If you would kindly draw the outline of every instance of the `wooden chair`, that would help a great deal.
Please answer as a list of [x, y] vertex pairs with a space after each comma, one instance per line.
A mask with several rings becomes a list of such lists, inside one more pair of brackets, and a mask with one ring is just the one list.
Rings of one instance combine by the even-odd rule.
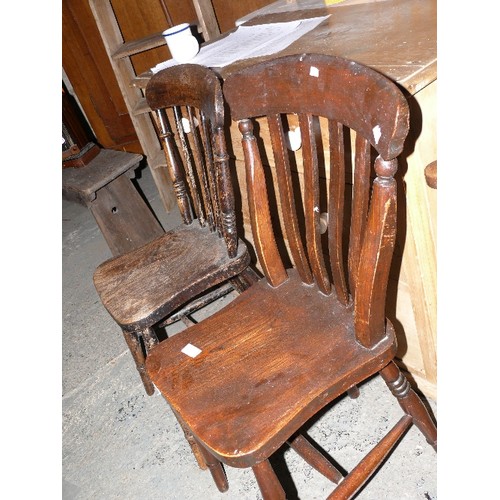
[[[204, 305], [234, 288], [243, 292], [257, 277], [248, 266], [250, 258], [245, 244], [237, 239], [234, 199], [224, 136], [224, 112], [222, 90], [217, 76], [208, 69], [193, 65], [183, 65], [161, 71], [152, 78], [146, 89], [147, 100], [155, 116], [184, 224], [163, 234], [149, 243], [100, 265], [94, 275], [94, 283], [102, 303], [121, 328], [148, 395], [154, 394], [154, 387], [145, 370], [145, 358], [152, 346], [158, 343], [157, 326], [164, 327], [179, 319], [190, 325], [194, 323], [188, 316]], [[169, 123], [172, 119], [175, 125], [173, 131]], [[222, 283], [223, 287], [213, 288]]]
[[[338, 485], [328, 498], [351, 498], [363, 485], [413, 422], [435, 448], [438, 431], [422, 402], [394, 362], [396, 340], [393, 328], [385, 316], [386, 291], [396, 232], [396, 182], [393, 178], [408, 130], [409, 114], [406, 99], [393, 83], [373, 70], [343, 58], [302, 54], [260, 63], [227, 77], [223, 90], [234, 120], [239, 121], [245, 158], [248, 196], [254, 242], [265, 277], [217, 313], [152, 350], [146, 364], [149, 375], [174, 410], [193, 432], [221, 492], [229, 487], [220, 462], [235, 467], [252, 467], [264, 499], [285, 498], [285, 493], [268, 460], [286, 441], [319, 471]], [[403, 410], [403, 417], [345, 478], [308, 441], [300, 431], [309, 419], [340, 395], [379, 372]], [[258, 127], [263, 132], [267, 126], [271, 137], [283, 229], [293, 265], [287, 268], [277, 246], [277, 218], [271, 219], [269, 187], [254, 130], [255, 117], [267, 117]], [[300, 125], [303, 184], [298, 193], [287, 148], [285, 130], [294, 113]], [[329, 158], [330, 180], [326, 193], [322, 192], [318, 173], [324, 157]], [[329, 211], [326, 241], [322, 241], [319, 217], [324, 206]], [[350, 172], [350, 130], [354, 132], [352, 190], [348, 189]], [[201, 352], [193, 359], [182, 352], [186, 345], [198, 348]], [[372, 176], [372, 151], [377, 155]]]

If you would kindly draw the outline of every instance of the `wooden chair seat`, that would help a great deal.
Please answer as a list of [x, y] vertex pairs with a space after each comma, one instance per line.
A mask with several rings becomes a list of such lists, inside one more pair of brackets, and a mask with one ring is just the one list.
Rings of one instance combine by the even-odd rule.
[[[268, 457], [315, 413], [327, 403], [383, 367], [393, 358], [396, 351], [396, 341], [392, 328], [387, 329], [387, 337], [369, 350], [355, 341], [352, 307], [341, 304], [333, 293], [326, 297], [317, 287], [303, 284], [297, 273], [290, 269], [288, 280], [275, 289], [262, 280], [238, 297], [221, 311], [169, 340], [168, 345], [160, 344], [150, 352], [146, 364], [149, 374], [174, 409], [182, 409], [182, 417], [192, 431], [218, 459], [237, 467], [249, 467]], [[189, 343], [203, 351], [193, 359], [181, 351]]]
[[216, 233], [196, 223], [180, 226], [147, 244], [122, 256], [108, 260], [99, 266], [94, 275], [94, 284], [103, 304], [114, 319], [125, 330], [133, 332], [148, 327], [169, 315], [177, 308], [195, 296], [243, 271], [249, 265], [250, 257], [244, 244], [240, 244], [235, 258], [228, 258], [226, 243]]

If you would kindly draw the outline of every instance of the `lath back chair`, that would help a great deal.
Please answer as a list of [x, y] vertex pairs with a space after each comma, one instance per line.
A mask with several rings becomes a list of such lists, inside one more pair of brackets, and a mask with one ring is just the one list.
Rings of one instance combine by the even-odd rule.
[[[265, 276], [219, 312], [176, 336], [172, 342], [153, 349], [147, 361], [147, 370], [159, 390], [195, 436], [221, 492], [229, 488], [221, 463], [236, 467], [252, 467], [264, 499], [285, 498], [285, 492], [267, 459], [286, 442], [329, 479], [338, 484], [329, 498], [351, 498], [363, 485], [413, 422], [431, 445], [436, 446], [437, 429], [425, 407], [395, 363], [396, 339], [393, 327], [385, 316], [386, 292], [396, 233], [396, 184], [397, 156], [402, 152], [410, 121], [407, 102], [397, 87], [384, 76], [353, 61], [321, 55], [307, 54], [285, 57], [257, 64], [227, 77], [223, 90], [234, 120], [239, 121], [246, 166], [246, 178], [254, 244]], [[303, 426], [331, 401], [379, 372], [403, 410], [403, 416], [388, 433], [345, 478], [303, 435]], [[270, 189], [254, 128], [254, 118], [265, 117], [258, 130], [269, 129], [275, 166], [281, 218], [271, 217]], [[285, 132], [291, 115], [297, 115], [301, 134], [302, 186], [294, 179]], [[286, 267], [276, 239], [278, 218], [282, 221], [292, 267]], [[325, 194], [321, 188], [318, 173], [324, 159], [329, 157], [330, 180]], [[321, 207], [328, 207], [327, 234], [321, 236]], [[184, 355], [181, 349], [190, 343], [201, 351], [194, 359]], [[354, 159], [351, 169], [349, 139], [354, 134], [352, 149]], [[346, 187], [352, 170], [352, 191]], [[377, 156], [372, 166], [372, 152]]]
[[152, 346], [158, 343], [158, 326], [164, 327], [180, 319], [189, 325], [193, 324], [190, 314], [230, 290], [244, 291], [257, 277], [249, 267], [250, 257], [245, 244], [237, 237], [234, 196], [224, 134], [224, 107], [221, 86], [217, 76], [209, 69], [194, 65], [182, 65], [161, 71], [152, 77], [146, 89], [146, 96], [163, 142], [169, 174], [172, 178], [183, 223], [144, 246], [101, 264], [94, 273], [94, 283], [103, 304], [122, 330], [148, 395], [154, 394], [154, 387], [145, 369], [145, 359]]

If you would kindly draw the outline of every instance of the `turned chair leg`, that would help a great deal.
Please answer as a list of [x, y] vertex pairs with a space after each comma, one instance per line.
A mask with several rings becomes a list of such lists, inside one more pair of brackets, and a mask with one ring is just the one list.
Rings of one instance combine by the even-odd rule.
[[269, 460], [265, 460], [252, 467], [258, 484], [264, 500], [285, 500], [286, 496], [282, 486], [270, 464]]
[[209, 470], [216, 485], [220, 492], [226, 492], [229, 487], [226, 475], [224, 470], [220, 461], [215, 458], [209, 451], [204, 448], [201, 444], [197, 443], [198, 448], [201, 453], [206, 464]]
[[417, 426], [424, 436], [429, 444], [437, 451], [437, 429], [427, 410], [419, 396], [414, 391], [406, 378], [395, 363], [392, 360], [380, 373], [392, 393], [397, 399], [404, 412], [412, 417], [413, 423]]
[[145, 357], [139, 337], [141, 333], [133, 332], [133, 333], [122, 330], [126, 342], [131, 353], [144, 386], [146, 393], [150, 396], [154, 394], [155, 388], [147, 373], [145, 365]]
[[183, 431], [185, 437], [199, 466], [203, 470], [207, 470], [207, 464], [205, 460], [199, 445], [198, 444], [195, 439], [187, 425], [184, 421], [176, 412], [172, 410], [178, 421]]
[[143, 339], [146, 352], [146, 356], [152, 348], [159, 343], [157, 336], [152, 327], [148, 327], [139, 332]]

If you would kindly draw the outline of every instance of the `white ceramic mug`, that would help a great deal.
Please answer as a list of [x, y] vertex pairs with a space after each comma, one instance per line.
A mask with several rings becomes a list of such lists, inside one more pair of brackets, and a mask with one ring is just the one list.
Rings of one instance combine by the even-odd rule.
[[196, 38], [192, 34], [189, 23], [183, 23], [172, 27], [162, 32], [162, 34], [166, 40], [168, 47], [173, 58], [180, 63], [185, 63], [191, 60], [199, 51], [199, 44]]

